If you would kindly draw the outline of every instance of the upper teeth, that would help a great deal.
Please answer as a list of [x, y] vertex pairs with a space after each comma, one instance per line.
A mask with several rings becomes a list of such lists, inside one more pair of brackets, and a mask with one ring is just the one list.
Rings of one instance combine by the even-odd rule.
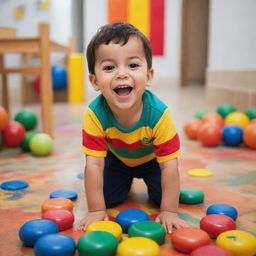
[[126, 85], [122, 86], [118, 86], [118, 88], [128, 88], [130, 86], [124, 86]]

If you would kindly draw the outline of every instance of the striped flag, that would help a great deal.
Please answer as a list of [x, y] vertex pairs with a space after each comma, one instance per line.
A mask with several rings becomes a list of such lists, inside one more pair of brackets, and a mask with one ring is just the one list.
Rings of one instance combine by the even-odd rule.
[[156, 56], [156, 55], [161, 56], [164, 54], [164, 16], [165, 0], [108, 0], [108, 23], [111, 23], [119, 21], [130, 23], [139, 29], [150, 40], [152, 48], [152, 54]]

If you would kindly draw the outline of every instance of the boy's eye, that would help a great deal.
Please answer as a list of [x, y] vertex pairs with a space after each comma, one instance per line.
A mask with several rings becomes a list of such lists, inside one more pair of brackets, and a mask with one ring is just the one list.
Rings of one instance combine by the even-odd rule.
[[112, 71], [115, 67], [112, 65], [107, 65], [109, 66], [105, 66], [103, 69], [107, 71]]
[[139, 66], [139, 65], [135, 63], [133, 63], [128, 66], [133, 69], [134, 68], [140, 67]]

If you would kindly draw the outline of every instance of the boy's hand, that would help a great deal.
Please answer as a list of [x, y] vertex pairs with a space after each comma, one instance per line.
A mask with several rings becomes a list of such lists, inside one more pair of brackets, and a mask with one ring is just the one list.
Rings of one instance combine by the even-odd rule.
[[79, 225], [78, 229], [81, 230], [86, 230], [86, 229], [90, 224], [94, 222], [103, 220], [107, 220], [109, 219], [107, 214], [106, 211], [103, 210], [101, 211], [88, 212], [88, 213], [84, 219], [83, 218]]
[[188, 227], [187, 223], [178, 216], [177, 213], [165, 211], [161, 211], [159, 215], [156, 217], [155, 221], [162, 224], [165, 229], [167, 233], [172, 233], [174, 227], [175, 228], [177, 229], [183, 227]]

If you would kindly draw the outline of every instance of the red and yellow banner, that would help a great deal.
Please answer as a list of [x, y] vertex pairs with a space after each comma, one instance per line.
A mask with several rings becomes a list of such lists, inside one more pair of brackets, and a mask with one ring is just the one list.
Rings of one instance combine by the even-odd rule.
[[148, 37], [151, 43], [153, 55], [163, 55], [164, 49], [164, 16], [165, 0], [108, 0], [108, 22], [111, 23], [119, 21], [130, 23], [132, 24]]

